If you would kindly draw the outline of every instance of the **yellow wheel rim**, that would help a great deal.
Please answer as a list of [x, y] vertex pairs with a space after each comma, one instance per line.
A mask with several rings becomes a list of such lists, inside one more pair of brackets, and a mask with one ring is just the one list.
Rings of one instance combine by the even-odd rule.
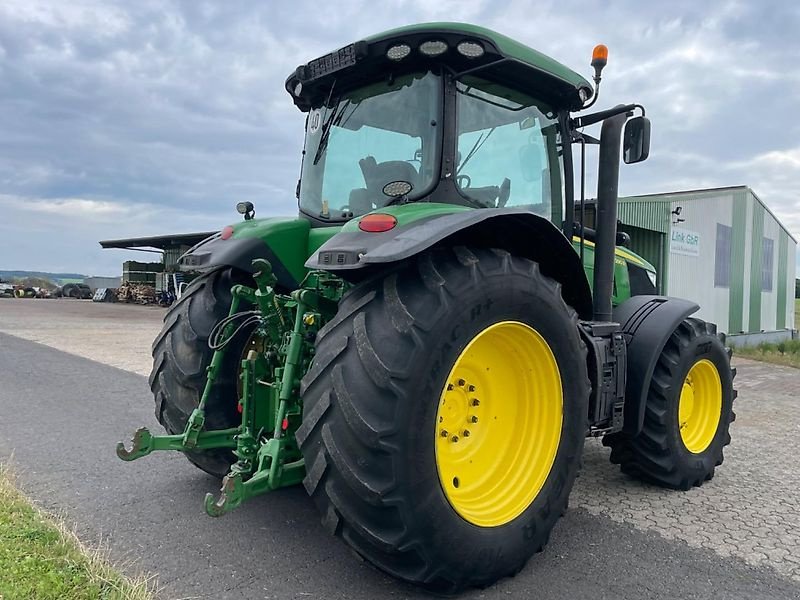
[[470, 523], [484, 527], [496, 527], [512, 521], [528, 508], [542, 488], [551, 470], [560, 441], [563, 413], [563, 397], [560, 373], [550, 346], [536, 330], [521, 322], [503, 321], [486, 328], [474, 337], [456, 360], [441, 394], [436, 419], [436, 464], [441, 485], [449, 502], [457, 513]]
[[687, 450], [695, 454], [700, 453], [708, 448], [715, 436], [720, 422], [722, 407], [722, 387], [720, 377], [715, 365], [707, 359], [701, 359], [692, 366], [683, 384], [679, 401], [678, 415], [681, 438]]

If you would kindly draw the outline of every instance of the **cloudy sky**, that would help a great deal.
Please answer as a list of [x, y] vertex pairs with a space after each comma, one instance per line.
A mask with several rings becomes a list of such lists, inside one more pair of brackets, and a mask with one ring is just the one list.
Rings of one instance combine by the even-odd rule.
[[589, 76], [589, 54], [600, 41], [611, 48], [598, 109], [633, 100], [645, 105], [653, 123], [652, 155], [647, 162], [622, 169], [621, 193], [634, 194], [728, 185], [749, 184], [796, 236], [800, 235], [800, 3], [790, 0], [640, 2], [636, 0], [589, 2], [573, 0], [339, 0], [335, 2], [229, 0], [225, 2], [143, 0], [121, 2], [78, 0], [1, 0], [0, 5], [0, 268], [119, 274], [121, 261], [147, 255], [100, 250], [97, 239], [216, 229], [239, 218], [232, 209], [237, 200], [252, 200], [261, 216], [293, 213], [304, 120], [282, 88], [286, 76], [300, 63], [378, 31], [408, 23], [437, 20], [458, 20], [481, 24], [515, 37]]

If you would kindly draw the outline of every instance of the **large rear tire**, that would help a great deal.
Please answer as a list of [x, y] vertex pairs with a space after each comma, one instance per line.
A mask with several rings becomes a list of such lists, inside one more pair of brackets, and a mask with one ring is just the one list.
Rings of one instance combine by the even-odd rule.
[[729, 426], [735, 419], [732, 405], [737, 393], [732, 387], [735, 371], [730, 366], [730, 355], [714, 325], [696, 318], [688, 318], [682, 322], [672, 334], [658, 360], [649, 388], [643, 428], [638, 436], [621, 433], [605, 436], [603, 444], [611, 447], [610, 462], [620, 465], [623, 472], [637, 478], [669, 488], [684, 490], [701, 485], [714, 476], [715, 470], [724, 461], [723, 448], [730, 443]]
[[[197, 407], [206, 383], [206, 370], [210, 363], [213, 352], [208, 345], [208, 337], [215, 324], [228, 315], [232, 300], [231, 287], [238, 283], [247, 283], [248, 277], [243, 273], [226, 267], [196, 278], [165, 315], [163, 328], [153, 344], [152, 351], [154, 362], [149, 381], [155, 400], [155, 416], [169, 434], [182, 433], [193, 409]], [[241, 358], [248, 335], [238, 335], [228, 346], [219, 375], [205, 406], [206, 429], [220, 429], [234, 427], [242, 422], [237, 410], [238, 398], [237, 380]], [[189, 461], [204, 471], [221, 479], [236, 459], [231, 450], [223, 449], [184, 453]]]
[[433, 249], [393, 271], [356, 286], [342, 301], [337, 316], [319, 333], [316, 355], [302, 385], [304, 420], [296, 435], [308, 468], [304, 484], [321, 512], [324, 525], [367, 560], [389, 574], [438, 593], [453, 593], [470, 586], [485, 586], [518, 572], [532, 555], [543, 548], [556, 521], [562, 516], [577, 472], [584, 441], [589, 390], [585, 352], [574, 311], [564, 303], [557, 283], [541, 274], [537, 264], [502, 251], [460, 248]]

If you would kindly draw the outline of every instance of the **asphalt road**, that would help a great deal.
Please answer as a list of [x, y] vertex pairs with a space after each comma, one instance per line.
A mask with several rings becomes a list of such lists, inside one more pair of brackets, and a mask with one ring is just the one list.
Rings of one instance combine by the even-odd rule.
[[[0, 333], [0, 460], [12, 456], [22, 489], [45, 508], [64, 514], [87, 543], [107, 545], [112, 561], [131, 573], [142, 571], [158, 575], [162, 598], [414, 598], [426, 596], [377, 572], [351, 554], [345, 546], [324, 532], [314, 508], [301, 488], [283, 490], [254, 500], [219, 520], [204, 516], [202, 496], [219, 485], [176, 454], [157, 454], [126, 464], [113, 454], [116, 441], [129, 438], [135, 427], [142, 424], [158, 429], [152, 414], [152, 401], [144, 377]], [[684, 541], [666, 539], [655, 531], [643, 531], [579, 507], [570, 510], [557, 527], [545, 552], [533, 558], [521, 573], [490, 588], [467, 593], [462, 598], [635, 599], [800, 599], [800, 584], [766, 567], [753, 567], [736, 557], [724, 558], [708, 549], [690, 547]]]

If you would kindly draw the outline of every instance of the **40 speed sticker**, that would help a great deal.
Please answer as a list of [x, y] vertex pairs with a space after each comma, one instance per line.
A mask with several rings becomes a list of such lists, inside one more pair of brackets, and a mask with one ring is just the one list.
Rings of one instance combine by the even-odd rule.
[[322, 118], [321, 111], [318, 109], [312, 111], [309, 115], [309, 133], [314, 134], [318, 131], [321, 125]]

